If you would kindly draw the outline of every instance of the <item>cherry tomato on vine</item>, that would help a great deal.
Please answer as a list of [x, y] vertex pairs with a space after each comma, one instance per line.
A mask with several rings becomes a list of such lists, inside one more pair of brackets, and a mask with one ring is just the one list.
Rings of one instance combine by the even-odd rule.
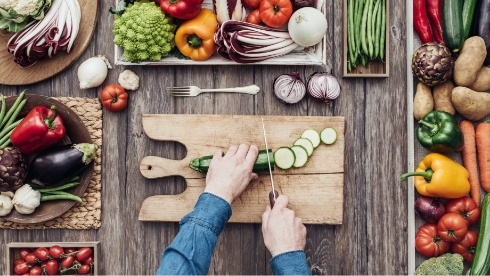
[[14, 268], [14, 270], [15, 274], [20, 275], [28, 272], [30, 268], [27, 263], [28, 262], [24, 262], [24, 263], [17, 264]]
[[75, 255], [77, 260], [77, 261], [81, 262], [89, 258], [92, 254], [92, 249], [88, 247], [84, 247], [79, 249], [77, 254]]
[[120, 85], [116, 84], [109, 84], [102, 89], [100, 96], [103, 106], [109, 110], [114, 112], [118, 112], [123, 110], [127, 107], [127, 103], [128, 95], [124, 88]]
[[27, 248], [22, 248], [20, 249], [19, 250], [19, 254], [20, 258], [24, 260], [24, 257], [31, 252], [31, 250]]
[[60, 259], [64, 253], [64, 251], [62, 247], [58, 245], [54, 245], [49, 248], [49, 252], [51, 256], [55, 259]]
[[41, 275], [42, 273], [42, 268], [39, 266], [35, 266], [31, 268], [29, 272], [29, 275]]
[[479, 220], [480, 216], [480, 210], [475, 201], [470, 197], [465, 196], [460, 198], [454, 199], [448, 201], [445, 208], [447, 213], [456, 213], [461, 215], [466, 221], [468, 226], [472, 225]]
[[24, 258], [25, 261], [29, 264], [35, 264], [39, 261], [38, 260], [36, 256], [33, 252], [31, 252], [27, 254]]
[[91, 269], [89, 265], [83, 265], [79, 268], [78, 268], [77, 272], [79, 273], [77, 274], [81, 274], [83, 275], [87, 274], [91, 272]]
[[89, 265], [93, 263], [94, 261], [94, 260], [93, 256], [91, 256], [89, 257], [81, 263], [84, 264], [85, 264]]
[[45, 270], [48, 275], [57, 275], [59, 272], [59, 266], [57, 261], [53, 259], [49, 260], [48, 260], [45, 265]]
[[447, 213], [441, 217], [438, 222], [437, 227], [439, 236], [444, 240], [450, 242], [457, 242], [461, 240], [466, 234], [468, 230], [467, 224], [465, 219], [460, 215], [456, 213]]
[[34, 253], [39, 260], [44, 261], [48, 259], [49, 257], [49, 250], [47, 248], [43, 247], [38, 247], [34, 252]]
[[64, 250], [65, 254], [67, 254], [75, 252], [76, 250], [77, 249], [71, 247], [69, 248], [65, 248]]
[[71, 255], [65, 257], [61, 260], [60, 265], [64, 268], [70, 268], [73, 264], [75, 260], [75, 257]]
[[417, 251], [422, 255], [426, 257], [436, 257], [441, 255], [449, 251], [450, 247], [450, 243], [442, 240], [438, 233], [437, 225], [432, 223], [426, 223], [420, 227], [416, 235], [415, 243], [415, 247]]

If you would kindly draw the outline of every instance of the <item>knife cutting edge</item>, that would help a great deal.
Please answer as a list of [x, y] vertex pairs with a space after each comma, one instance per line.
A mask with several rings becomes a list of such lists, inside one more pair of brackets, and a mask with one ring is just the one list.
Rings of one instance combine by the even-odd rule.
[[273, 207], [278, 195], [278, 193], [275, 189], [274, 182], [272, 174], [271, 162], [270, 161], [269, 151], [266, 134], [264, 121], [262, 115], [261, 118], [263, 133], [266, 151], [267, 153], [267, 159], [269, 168], [269, 172], [271, 184], [272, 191], [269, 193], [269, 197], [271, 208], [273, 208]]

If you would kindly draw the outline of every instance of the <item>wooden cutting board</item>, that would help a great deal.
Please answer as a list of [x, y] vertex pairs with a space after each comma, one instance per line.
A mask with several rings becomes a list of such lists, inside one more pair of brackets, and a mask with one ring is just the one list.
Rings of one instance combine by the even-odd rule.
[[[230, 145], [244, 143], [255, 144], [261, 149], [265, 149], [260, 116], [230, 115], [219, 115], [143, 114], [142, 120], [144, 132], [152, 139], [162, 141], [176, 141], [181, 143], [187, 148], [187, 156], [182, 160], [173, 160], [158, 156], [145, 156], [140, 163], [140, 171], [145, 178], [156, 178], [177, 175], [186, 178], [187, 188], [183, 193], [176, 195], [157, 195], [144, 199], [138, 216], [140, 221], [179, 221], [186, 214], [190, 212], [205, 187], [205, 175], [190, 169], [189, 164], [192, 159], [207, 155], [211, 155], [218, 149], [225, 151]], [[319, 144], [303, 168], [284, 170], [276, 168], [273, 172], [275, 187], [278, 192], [289, 196], [289, 206], [307, 224], [341, 224], [343, 215], [344, 153], [344, 133], [345, 117], [295, 116], [263, 116], [269, 148], [274, 150], [282, 146], [291, 146], [304, 130], [311, 128], [320, 131], [326, 127], [333, 127], [338, 133], [338, 140], [332, 145]], [[260, 223], [262, 213], [269, 202], [268, 195], [271, 189], [269, 174], [265, 172], [260, 174], [258, 179], [252, 182], [245, 192], [232, 205], [233, 214], [229, 222], [252, 223]]]

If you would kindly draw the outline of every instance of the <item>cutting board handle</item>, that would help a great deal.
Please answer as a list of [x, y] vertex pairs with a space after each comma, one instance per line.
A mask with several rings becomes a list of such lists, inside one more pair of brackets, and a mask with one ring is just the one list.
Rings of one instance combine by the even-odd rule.
[[206, 176], [202, 174], [193, 170], [189, 166], [190, 158], [185, 158], [181, 160], [174, 160], [160, 157], [156, 156], [145, 156], [140, 163], [140, 171], [143, 176], [151, 179], [156, 178], [160, 178], [170, 176], [184, 176], [187, 178], [203, 178]]

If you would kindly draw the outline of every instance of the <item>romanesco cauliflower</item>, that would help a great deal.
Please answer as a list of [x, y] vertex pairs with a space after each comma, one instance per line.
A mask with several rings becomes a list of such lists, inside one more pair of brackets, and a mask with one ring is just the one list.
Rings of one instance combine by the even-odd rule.
[[164, 14], [158, 6], [153, 2], [141, 1], [143, 2], [136, 2], [128, 7], [122, 15], [116, 15], [113, 31], [114, 36], [114, 43], [124, 49], [123, 57], [126, 61], [135, 62], [140, 62], [145, 60], [158, 61], [169, 54], [175, 45], [174, 40], [174, 34], [176, 27], [172, 22], [172, 18]]
[[17, 32], [21, 30], [29, 21], [34, 19], [37, 20], [44, 18], [45, 13], [51, 5], [52, 0], [0, 0], [0, 29], [6, 29], [10, 32]]

